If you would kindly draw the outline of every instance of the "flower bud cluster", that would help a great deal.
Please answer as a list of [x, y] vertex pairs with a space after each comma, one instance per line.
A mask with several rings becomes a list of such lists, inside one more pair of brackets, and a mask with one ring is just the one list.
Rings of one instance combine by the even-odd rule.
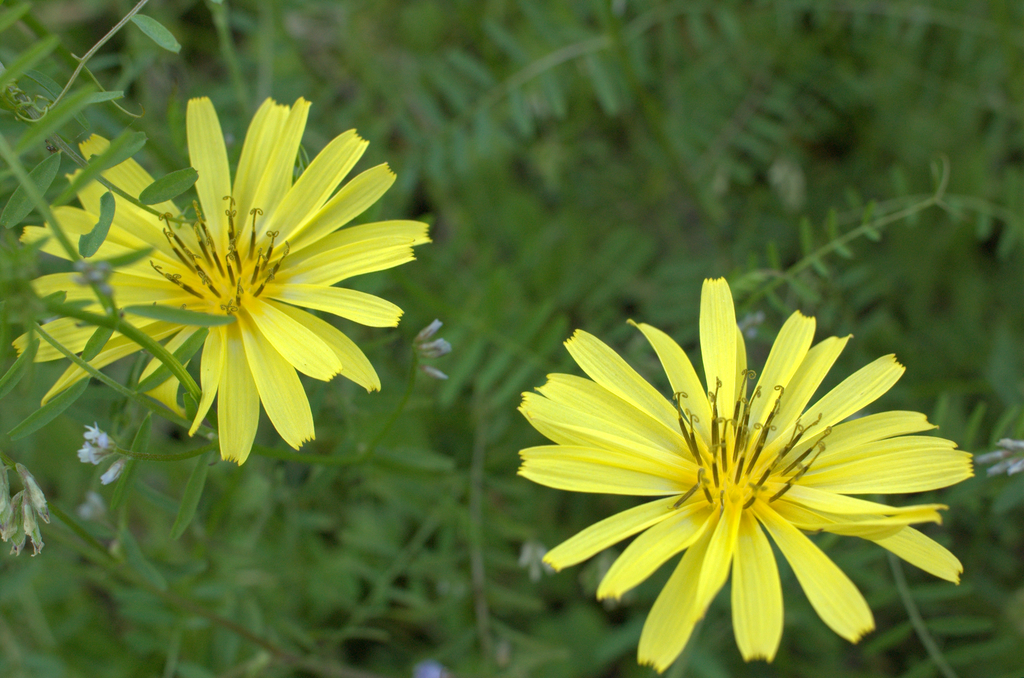
[[109, 263], [103, 261], [95, 263], [89, 262], [83, 259], [75, 262], [74, 268], [81, 275], [75, 276], [74, 281], [79, 284], [84, 285], [96, 285], [98, 290], [103, 294], [107, 296], [113, 296], [113, 290], [108, 281], [112, 273], [112, 269]]
[[[117, 454], [115, 443], [106, 432], [100, 429], [95, 421], [93, 426], [86, 426], [83, 446], [78, 452], [79, 459], [84, 463], [90, 463], [96, 465], [109, 456]], [[126, 459], [119, 456], [101, 477], [101, 483], [105, 485], [112, 483], [121, 475], [126, 463]]]
[[[418, 333], [413, 342], [414, 347], [420, 359], [432, 359], [444, 356], [452, 351], [452, 346], [448, 341], [442, 338], [432, 339], [443, 324], [440, 320], [436, 319]], [[448, 376], [433, 366], [420, 364], [419, 369], [432, 378], [443, 380]]]
[[1024, 440], [1005, 438], [1000, 440], [997, 444], [1001, 449], [975, 457], [975, 461], [980, 464], [994, 464], [986, 471], [989, 476], [998, 475], [1004, 473], [1011, 475], [1024, 471]]
[[32, 474], [19, 462], [15, 467], [24, 488], [11, 498], [6, 466], [0, 466], [0, 541], [12, 541], [12, 554], [19, 555], [24, 547], [27, 538], [31, 540], [33, 548], [33, 555], [39, 554], [44, 545], [39, 526], [39, 519], [46, 523], [50, 522], [49, 513], [45, 496]]

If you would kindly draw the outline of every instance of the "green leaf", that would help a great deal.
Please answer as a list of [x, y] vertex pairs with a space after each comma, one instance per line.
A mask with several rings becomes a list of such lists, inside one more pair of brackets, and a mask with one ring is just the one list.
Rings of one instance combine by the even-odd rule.
[[91, 104], [120, 99], [124, 98], [124, 91], [100, 91], [98, 92], [90, 92], [85, 98], [86, 104]]
[[[138, 458], [129, 458], [114, 491], [111, 501], [111, 511], [117, 510], [127, 498], [133, 488], [137, 474]], [[130, 448], [132, 452], [142, 453], [147, 451], [151, 433], [151, 416], [148, 412], [134, 438]]]
[[81, 357], [84, 361], [89, 361], [96, 357], [102, 350], [109, 340], [113, 333], [112, 329], [105, 327], [98, 327], [91, 336], [84, 347]]
[[141, 30], [159, 46], [171, 52], [176, 53], [180, 52], [181, 46], [170, 31], [154, 18], [141, 14], [135, 14], [131, 19]]
[[24, 72], [49, 55], [59, 45], [59, 38], [55, 35], [48, 35], [35, 43], [19, 55], [15, 61], [7, 66], [6, 70], [0, 72], [0, 91], [9, 84], [16, 81]]
[[[20, 223], [32, 210], [34, 206], [23, 187], [19, 185], [10, 198], [0, 217], [0, 225], [10, 229]], [[41, 195], [45, 194], [54, 180], [60, 165], [62, 153], [55, 153], [48, 156], [28, 173], [30, 178]]]
[[112, 141], [106, 151], [91, 158], [87, 164], [75, 177], [55, 201], [54, 204], [60, 205], [74, 197], [80, 188], [95, 179], [98, 174], [107, 169], [123, 162], [139, 151], [146, 144], [147, 138], [144, 132], [138, 131], [136, 132], [127, 132], [119, 136]]
[[183, 193], [190, 188], [198, 179], [198, 172], [190, 166], [168, 174], [154, 181], [139, 194], [139, 201], [147, 205], [153, 205], [167, 201]]
[[106, 238], [114, 216], [116, 202], [112, 193], [108, 191], [101, 196], [100, 203], [100, 213], [97, 223], [89, 233], [80, 236], [78, 245], [81, 256], [87, 258], [93, 256], [98, 250]]
[[30, 8], [30, 4], [22, 4], [15, 6], [0, 15], [0, 32], [2, 32], [19, 20], [23, 15], [27, 13]]
[[119, 540], [124, 549], [126, 560], [129, 566], [155, 586], [164, 592], [168, 586], [166, 579], [144, 555], [134, 537], [126, 527], [120, 533]]
[[125, 307], [123, 311], [142, 317], [185, 325], [208, 327], [227, 325], [235, 322], [236, 318], [232, 315], [213, 315], [166, 306], [153, 304], [151, 305], [136, 305]]
[[76, 92], [63, 98], [59, 103], [49, 109], [46, 114], [26, 129], [19, 139], [15, 149], [18, 154], [23, 153], [34, 146], [42, 143], [44, 139], [51, 136], [69, 120], [74, 117], [84, 129], [89, 129], [88, 120], [80, 113], [85, 107], [85, 101], [93, 90], [85, 89]]
[[68, 408], [84, 393], [90, 379], [86, 376], [56, 396], [12, 429], [8, 434], [11, 439], [15, 440], [23, 438], [49, 423]]
[[107, 263], [114, 269], [121, 267], [127, 266], [149, 256], [152, 252], [154, 248], [144, 248], [139, 250], [126, 254], [106, 259], [94, 260], [97, 262], [102, 261]]
[[183, 401], [187, 419], [193, 422], [198, 412], [198, 403], [187, 390], [183, 395]]
[[[205, 341], [209, 331], [205, 329], [196, 332], [185, 341], [172, 355], [183, 365], [195, 354]], [[171, 373], [167, 365], [161, 364], [156, 370], [137, 385], [136, 390], [143, 393], [155, 388], [171, 377]]]
[[39, 339], [33, 339], [27, 347], [15, 361], [5, 374], [0, 379], [0, 398], [4, 397], [22, 378], [35, 355], [39, 345]]
[[204, 488], [210, 466], [207, 460], [208, 455], [202, 455], [197, 458], [191, 475], [185, 489], [176, 519], [171, 529], [170, 538], [176, 540], [181, 537], [193, 518]]

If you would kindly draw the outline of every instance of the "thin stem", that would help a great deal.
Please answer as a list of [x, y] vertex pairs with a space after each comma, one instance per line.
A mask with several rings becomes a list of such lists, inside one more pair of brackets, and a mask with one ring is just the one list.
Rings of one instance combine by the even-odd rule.
[[932, 206], [938, 206], [944, 209], [949, 209], [944, 200], [949, 178], [949, 158], [942, 157], [942, 173], [935, 191], [926, 198], [899, 211], [875, 219], [862, 225], [823, 245], [794, 264], [781, 275], [773, 279], [752, 293], [743, 303], [748, 305], [770, 292], [784, 282], [811, 266], [822, 257], [841, 249], [848, 243], [892, 223], [903, 219]]
[[340, 457], [301, 453], [255, 444], [251, 447], [253, 452], [261, 456], [291, 462], [329, 466], [349, 466], [358, 463], [364, 459], [363, 455]]
[[58, 96], [53, 102], [53, 105], [57, 104], [69, 90], [89, 59], [127, 23], [136, 14], [137, 14], [149, 0], [140, 0], [132, 10], [124, 17], [82, 57], [77, 59], [78, 65], [64, 88]]
[[958, 678], [956, 673], [947, 662], [938, 645], [929, 632], [917, 606], [910, 593], [900, 560], [893, 553], [887, 553], [890, 565], [898, 591], [911, 623], [919, 639], [926, 649], [930, 657], [945, 678]]
[[409, 374], [405, 391], [397, 407], [376, 437], [362, 453], [357, 460], [362, 461], [371, 457], [380, 443], [391, 430], [400, 417], [406, 406], [410, 398], [416, 379], [418, 364], [418, 354], [413, 350]]
[[116, 450], [118, 453], [130, 458], [148, 461], [167, 462], [184, 460], [200, 456], [208, 452], [218, 449], [220, 443], [216, 441], [194, 449], [172, 454], [159, 454], [140, 452], [135, 452], [119, 447]]
[[485, 663], [489, 665], [493, 658], [489, 608], [486, 592], [486, 577], [483, 552], [484, 529], [483, 510], [483, 503], [487, 432], [485, 422], [488, 420], [478, 393], [475, 398], [475, 417], [476, 421], [470, 475], [469, 500], [469, 522], [471, 578], [477, 630], [481, 650]]
[[163, 346], [141, 330], [132, 325], [119, 316], [107, 316], [85, 311], [74, 305], [52, 302], [45, 303], [46, 309], [53, 313], [78, 319], [90, 324], [109, 328], [115, 330], [136, 343], [163, 363], [186, 389], [198, 403], [201, 398], [201, 390], [182, 364]]
[[221, 53], [228, 67], [235, 95], [240, 111], [246, 111], [248, 107], [248, 94], [232, 38], [228, 18], [228, 10], [226, 2], [219, 3], [208, 0], [206, 4], [210, 11], [217, 34]]
[[143, 395], [125, 386], [103, 373], [66, 347], [36, 323], [34, 329], [40, 336], [81, 369], [88, 373], [92, 377], [111, 388], [122, 396], [139, 404], [157, 414], [162, 416], [179, 425], [188, 427], [192, 424], [186, 419], [181, 417]]

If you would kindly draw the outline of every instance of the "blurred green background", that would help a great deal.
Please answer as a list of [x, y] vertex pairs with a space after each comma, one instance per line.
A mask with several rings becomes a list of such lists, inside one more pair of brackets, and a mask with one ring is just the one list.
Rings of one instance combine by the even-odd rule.
[[[854, 334], [825, 387], [880, 355], [893, 352], [909, 369], [899, 384], [873, 408], [922, 410], [964, 449], [984, 453], [1002, 436], [1024, 437], [1024, 249], [1024, 3], [995, 0], [949, 2], [580, 0], [166, 1], [145, 7], [182, 44], [179, 54], [164, 51], [132, 24], [117, 33], [87, 64], [105, 89], [126, 92], [119, 104], [143, 116], [134, 120], [108, 103], [85, 108], [88, 130], [71, 118], [60, 130], [69, 143], [141, 129], [150, 140], [136, 158], [156, 176], [188, 165], [183, 111], [190, 96], [212, 97], [236, 161], [250, 117], [263, 98], [313, 101], [303, 149], [312, 158], [332, 137], [354, 126], [371, 144], [357, 171], [387, 160], [399, 181], [361, 221], [413, 217], [431, 222], [433, 240], [411, 265], [359, 279], [356, 286], [390, 299], [407, 311], [397, 331], [342, 326], [365, 350], [382, 377], [383, 392], [369, 395], [346, 381], [305, 381], [318, 433], [302, 452], [334, 460], [303, 464], [254, 454], [244, 466], [213, 465], [194, 520], [178, 541], [168, 536], [195, 462], [141, 463], [127, 507], [81, 521], [125, 561], [117, 566], [96, 562], [59, 520], [42, 530], [48, 546], [39, 557], [0, 557], [0, 672], [5, 676], [412, 676], [416, 663], [433, 658], [457, 676], [630, 677], [654, 675], [635, 661], [642, 622], [671, 567], [667, 566], [616, 605], [593, 599], [612, 551], [554, 576], [538, 567], [536, 553], [638, 500], [557, 492], [516, 477], [518, 449], [544, 442], [516, 411], [520, 395], [552, 372], [579, 373], [560, 344], [577, 327], [598, 335], [668, 393], [653, 352], [626, 319], [649, 322], [668, 332], [695, 357], [701, 279], [728, 276], [754, 368], [760, 368], [781, 322], [796, 308], [819, 319], [817, 337]], [[911, 593], [948, 663], [962, 676], [1024, 676], [1024, 477], [991, 477], [979, 476], [948, 490], [891, 501], [948, 503], [944, 525], [924, 529], [959, 556], [966, 570], [958, 587], [906, 566]], [[912, 629], [883, 550], [856, 538], [814, 538], [865, 592], [878, 629], [852, 646], [824, 626], [783, 564], [786, 629], [775, 663], [742, 663], [733, 639], [726, 587], [670, 676], [927, 677], [941, 675]], [[127, 447], [145, 414], [95, 383], [69, 411], [33, 436], [13, 442], [0, 432], [0, 449], [31, 468], [52, 502], [71, 514], [95, 490], [109, 506], [112, 493], [75, 455], [85, 425], [96, 421]], [[74, 68], [65, 50], [81, 56], [133, 7], [128, 1], [38, 1], [0, 34], [0, 62], [9, 67], [50, 32], [61, 46], [33, 66], [63, 87]], [[430, 363], [451, 377], [441, 382], [420, 374], [394, 426], [386, 428], [406, 392], [414, 335], [436, 317], [455, 352]], [[8, 431], [31, 412], [65, 366], [39, 364], [0, 404], [0, 431]], [[0, 273], [6, 286], [61, 265], [19, 254], [15, 230], [5, 230]], [[172, 453], [196, 446], [174, 425], [156, 422], [150, 451]], [[1, 358], [8, 366], [28, 309], [7, 304]], [[12, 146], [30, 126], [3, 113], [0, 130]], [[30, 169], [48, 154], [39, 142], [20, 155]], [[265, 416], [258, 443], [284, 449]], [[0, 168], [0, 201], [18, 184], [7, 166]], [[107, 371], [122, 380], [134, 366], [130, 360]], [[23, 76], [18, 85], [33, 95], [44, 91]]]

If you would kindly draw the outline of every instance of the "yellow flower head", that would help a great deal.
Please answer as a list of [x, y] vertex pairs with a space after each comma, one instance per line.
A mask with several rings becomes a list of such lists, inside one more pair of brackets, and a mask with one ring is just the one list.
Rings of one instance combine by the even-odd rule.
[[747, 369], [745, 348], [726, 281], [705, 280], [701, 299], [700, 341], [707, 386], [702, 385], [684, 351], [664, 333], [646, 324], [636, 325], [658, 354], [674, 396], [666, 399], [600, 340], [579, 330], [565, 345], [589, 379], [554, 373], [537, 394], [525, 393], [521, 410], [533, 426], [556, 444], [522, 450], [521, 475], [547, 486], [573, 491], [663, 497], [598, 522], [550, 551], [544, 560], [558, 570], [580, 562], [628, 537], [640, 533], [611, 566], [598, 588], [598, 598], [621, 597], [678, 552], [686, 552], [654, 604], [640, 636], [639, 661], [664, 671], [684, 648], [695, 626], [732, 573], [733, 628], [742, 657], [773, 660], [782, 635], [783, 606], [777, 566], [765, 530], [789, 562], [816, 612], [835, 632], [854, 643], [875, 624], [863, 597], [849, 578], [801, 531], [824, 531], [870, 539], [910, 563], [954, 583], [963, 569], [953, 554], [908, 525], [940, 521], [937, 504], [899, 508], [847, 496], [853, 494], [898, 494], [943, 488], [972, 476], [970, 456], [945, 439], [911, 434], [934, 428], [922, 414], [902, 411], [882, 412], [843, 422], [886, 392], [905, 370], [891, 355], [882, 357], [853, 374], [808, 408], [808, 403], [849, 338], [831, 337], [811, 346], [816, 321], [797, 312], [786, 321], [752, 390], [747, 387], [756, 375]]
[[[201, 370], [202, 397], [191, 433], [199, 427], [217, 395], [221, 457], [243, 463], [248, 455], [257, 430], [260, 402], [283, 439], [295, 449], [315, 436], [310, 406], [295, 370], [325, 382], [339, 373], [371, 391], [381, 388], [375, 371], [359, 348], [334, 326], [297, 307], [323, 311], [372, 327], [396, 326], [402, 310], [389, 302], [362, 292], [333, 286], [347, 278], [400, 265], [413, 259], [412, 247], [429, 241], [426, 224], [412, 221], [384, 221], [337, 230], [372, 205], [393, 183], [395, 176], [384, 163], [365, 171], [334, 192], [369, 145], [352, 130], [331, 141], [293, 183], [295, 162], [310, 104], [301, 98], [291, 107], [267, 99], [251, 121], [233, 184], [218, 116], [208, 98], [190, 100], [187, 112], [188, 149], [192, 166], [198, 171], [199, 216], [186, 222], [171, 201], [153, 207], [171, 217], [163, 221], [118, 196], [110, 234], [94, 257], [101, 260], [152, 247], [151, 256], [114, 272], [108, 281], [118, 306], [155, 303], [210, 314], [234, 314], [236, 323], [211, 328], [203, 348]], [[58, 206], [53, 214], [69, 235], [87, 234], [97, 222], [104, 187], [93, 182], [78, 192], [83, 209]], [[174, 351], [200, 328], [128, 315], [127, 320]], [[135, 196], [153, 180], [133, 159], [105, 171], [104, 178]], [[77, 283], [74, 273], [42, 276], [33, 283], [40, 296], [64, 289], [70, 299], [95, 300], [91, 289]], [[80, 352], [94, 329], [64, 318], [47, 324], [45, 328], [74, 352]], [[140, 348], [117, 333], [91, 364], [100, 368]], [[73, 364], [44, 398], [44, 402], [86, 375]], [[177, 381], [173, 379], [151, 393], [177, 411]], [[102, 152], [109, 144], [95, 135], [80, 146], [86, 158]], [[23, 240], [34, 243], [49, 236], [49, 227], [26, 228]], [[41, 346], [36, 361], [62, 358], [54, 348]], [[45, 252], [68, 258], [53, 237], [42, 246]], [[15, 343], [21, 351], [27, 343], [24, 336]], [[159, 367], [153, 360], [143, 377]]]

